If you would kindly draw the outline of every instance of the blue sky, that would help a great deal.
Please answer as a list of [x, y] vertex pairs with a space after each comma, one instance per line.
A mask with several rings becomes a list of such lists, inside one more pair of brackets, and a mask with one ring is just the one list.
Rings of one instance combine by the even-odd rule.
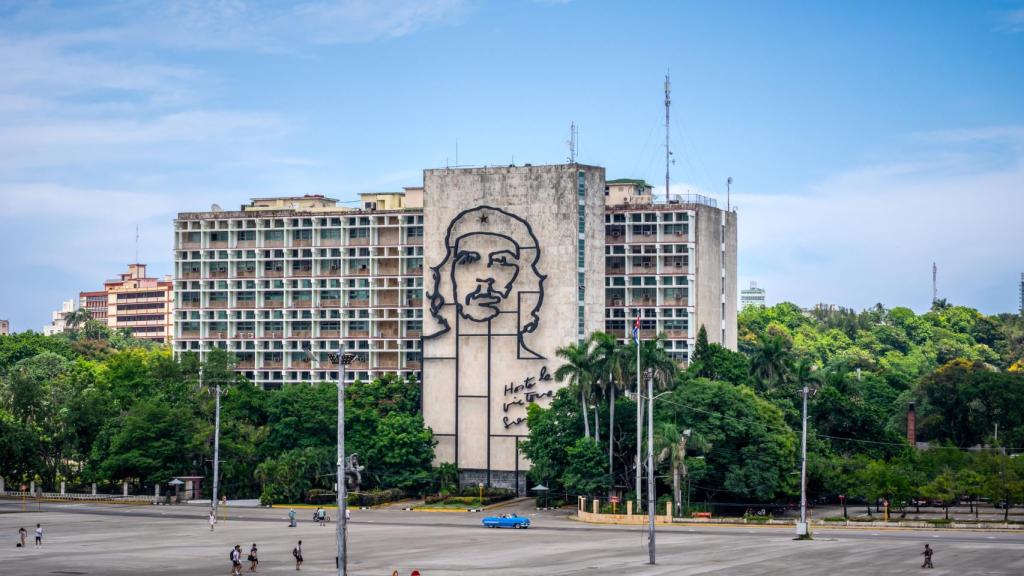
[[25, 3], [0, 1], [0, 251], [6, 272], [0, 286], [0, 318], [9, 317], [15, 329], [39, 329], [59, 303], [114, 276], [134, 257], [134, 229], [141, 226], [140, 258], [159, 274], [172, 272], [171, 223], [175, 212], [237, 206], [253, 195], [321, 193], [351, 201], [359, 191], [394, 190], [421, 182], [421, 169], [455, 163], [456, 141], [461, 165], [564, 162], [570, 121], [579, 124], [581, 161], [607, 167], [609, 177], [637, 177], [662, 182], [662, 76], [670, 69], [673, 83], [674, 188], [722, 197], [727, 176], [734, 177], [733, 203], [739, 206], [741, 284], [757, 279], [771, 301], [828, 302], [861, 308], [879, 302], [923, 310], [929, 305], [932, 260], [939, 263], [939, 295], [988, 312], [1015, 311], [1024, 249], [1018, 240], [1024, 188], [1024, 2], [655, 2], [426, 0], [267, 2], [246, 1]]

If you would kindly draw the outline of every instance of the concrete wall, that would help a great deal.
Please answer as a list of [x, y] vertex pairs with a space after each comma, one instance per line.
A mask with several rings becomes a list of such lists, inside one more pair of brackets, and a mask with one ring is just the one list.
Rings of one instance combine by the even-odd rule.
[[[692, 329], [695, 337], [702, 324], [706, 328], [709, 341], [721, 344], [735, 351], [737, 346], [737, 305], [735, 295], [737, 291], [737, 246], [736, 213], [702, 205], [696, 210], [695, 228], [690, 231], [695, 239], [695, 283], [691, 295], [696, 303], [696, 322]], [[722, 336], [723, 327], [725, 332], [724, 340]]]
[[426, 424], [432, 428], [437, 439], [435, 462], [456, 462], [467, 485], [486, 477], [485, 484], [520, 487], [529, 462], [519, 454], [518, 441], [527, 434], [526, 407], [532, 400], [544, 406], [559, 386], [551, 376], [559, 364], [554, 350], [577, 340], [578, 262], [578, 171], [584, 172], [586, 229], [585, 328], [600, 329], [603, 315], [603, 207], [604, 169], [590, 166], [558, 165], [554, 166], [428, 170], [424, 172], [424, 230], [423, 411]]

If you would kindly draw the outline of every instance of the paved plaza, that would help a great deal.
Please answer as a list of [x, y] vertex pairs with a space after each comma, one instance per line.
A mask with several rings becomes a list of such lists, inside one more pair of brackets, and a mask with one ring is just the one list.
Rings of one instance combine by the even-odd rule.
[[[639, 527], [586, 525], [569, 520], [564, 512], [536, 512], [523, 506], [518, 512], [535, 514], [530, 530], [494, 530], [480, 527], [480, 513], [430, 513], [395, 510], [354, 511], [349, 537], [350, 575], [390, 575], [394, 569], [404, 576], [417, 568], [423, 576], [444, 576], [457, 574], [518, 575], [622, 574], [655, 575], [718, 574], [743, 575], [768, 574], [906, 574], [920, 571], [920, 552], [926, 542], [936, 548], [934, 574], [1024, 574], [1024, 534], [997, 532], [878, 530], [817, 530], [814, 541], [793, 541], [791, 529], [759, 527], [737, 528], [677, 526], [658, 528], [658, 566], [647, 566], [646, 538]], [[229, 575], [228, 549], [238, 543], [246, 553], [253, 542], [258, 543], [261, 559], [258, 574], [294, 574], [291, 549], [301, 538], [305, 554], [304, 573], [334, 574], [335, 526], [321, 527], [310, 521], [310, 510], [299, 510], [299, 527], [287, 528], [286, 509], [230, 508], [227, 519], [211, 534], [201, 506], [164, 507], [69, 504], [43, 504], [40, 511], [23, 511], [20, 502], [0, 501], [0, 573], [5, 576], [38, 575]], [[45, 529], [44, 547], [33, 548], [31, 533], [38, 521]], [[28, 549], [17, 549], [15, 545], [20, 525], [30, 531]]]

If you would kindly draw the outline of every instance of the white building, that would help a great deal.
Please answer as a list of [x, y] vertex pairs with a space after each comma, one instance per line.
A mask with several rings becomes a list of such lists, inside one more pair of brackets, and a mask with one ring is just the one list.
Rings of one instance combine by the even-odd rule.
[[758, 287], [756, 281], [751, 281], [749, 289], [743, 289], [740, 293], [741, 309], [744, 309], [750, 306], [765, 307], [765, 290]]
[[54, 335], [59, 333], [63, 333], [66, 329], [65, 318], [71, 313], [77, 310], [78, 306], [78, 301], [74, 299], [63, 302], [61, 309], [51, 313], [51, 323], [43, 327], [42, 331], [44, 335]]

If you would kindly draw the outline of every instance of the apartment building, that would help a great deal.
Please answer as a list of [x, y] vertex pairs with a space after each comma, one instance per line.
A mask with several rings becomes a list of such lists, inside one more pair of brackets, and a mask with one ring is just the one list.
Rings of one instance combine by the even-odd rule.
[[672, 357], [683, 364], [687, 361], [700, 325], [705, 326], [710, 340], [736, 350], [736, 340], [736, 213], [718, 209], [714, 199], [699, 195], [671, 195], [666, 199], [655, 199], [652, 186], [642, 180], [621, 179], [607, 181], [605, 197], [605, 331], [630, 339], [635, 320], [640, 317], [640, 338], [648, 339], [660, 334], [665, 337], [665, 348]]
[[9, 321], [5, 319], [0, 319], [0, 336], [10, 335], [10, 328]]
[[751, 306], [760, 307], [765, 307], [766, 303], [766, 293], [764, 289], [759, 287], [755, 281], [751, 281], [749, 287], [740, 291], [740, 296], [741, 310]]
[[51, 322], [42, 329], [43, 334], [49, 336], [64, 332], [66, 328], [66, 317], [77, 309], [78, 305], [77, 300], [64, 300], [60, 310], [53, 311], [51, 314]]
[[419, 374], [421, 358], [420, 347], [423, 297], [422, 204], [415, 201], [420, 190], [414, 188], [398, 195], [364, 194], [360, 209], [341, 207], [336, 200], [319, 195], [282, 198], [256, 198], [238, 210], [180, 213], [175, 222], [175, 351], [204, 353], [215, 347], [233, 352], [238, 357], [238, 369], [259, 385], [272, 389], [290, 382], [336, 381], [338, 372], [328, 361], [328, 352], [337, 350], [342, 339], [346, 349], [360, 353], [345, 375], [349, 381], [370, 379], [383, 373]]
[[[173, 280], [169, 275], [159, 278], [147, 276], [147, 265], [139, 263], [129, 264], [127, 272], [119, 274], [118, 278], [105, 281], [103, 292], [106, 298], [106, 310], [104, 316], [108, 327], [119, 330], [126, 330], [135, 338], [169, 343], [173, 334]], [[91, 293], [85, 293], [79, 298], [82, 305], [88, 307]]]

